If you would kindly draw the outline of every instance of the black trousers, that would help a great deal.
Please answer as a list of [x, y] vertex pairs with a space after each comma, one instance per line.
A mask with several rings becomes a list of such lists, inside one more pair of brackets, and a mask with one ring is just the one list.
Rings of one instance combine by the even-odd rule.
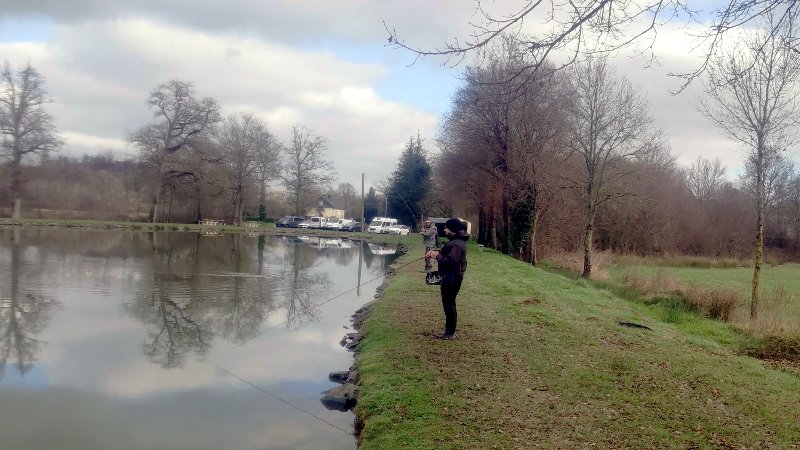
[[449, 334], [451, 335], [455, 333], [457, 321], [456, 298], [461, 286], [463, 279], [463, 275], [456, 274], [455, 277], [455, 282], [452, 284], [441, 284], [441, 290], [442, 302], [446, 320], [445, 329], [445, 334]]

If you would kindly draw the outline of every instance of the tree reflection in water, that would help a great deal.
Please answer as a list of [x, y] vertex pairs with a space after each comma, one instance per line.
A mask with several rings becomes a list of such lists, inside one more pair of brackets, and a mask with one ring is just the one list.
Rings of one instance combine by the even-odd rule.
[[[214, 338], [218, 336], [233, 344], [241, 344], [255, 337], [271, 314], [280, 309], [286, 310], [288, 326], [296, 328], [319, 319], [319, 311], [316, 305], [325, 300], [331, 285], [327, 273], [316, 274], [310, 272], [317, 264], [320, 253], [304, 245], [295, 246], [285, 253], [284, 270], [277, 273], [264, 274], [266, 240], [260, 236], [257, 245], [249, 245], [250, 239], [240, 234], [230, 234], [208, 237], [192, 233], [151, 233], [152, 262], [149, 268], [150, 272], [142, 276], [137, 298], [126, 306], [127, 311], [134, 317], [149, 325], [148, 338], [142, 345], [144, 353], [151, 361], [167, 369], [180, 367], [189, 354], [204, 354], [212, 347]], [[276, 249], [266, 249], [269, 254]]]
[[29, 274], [24, 272], [21, 260], [22, 244], [19, 230], [11, 230], [10, 266], [8, 283], [0, 283], [0, 380], [4, 377], [6, 363], [12, 363], [23, 377], [38, 360], [38, 351], [46, 343], [34, 338], [45, 328], [59, 306], [56, 300], [39, 294], [28, 288], [37, 284], [28, 278]]

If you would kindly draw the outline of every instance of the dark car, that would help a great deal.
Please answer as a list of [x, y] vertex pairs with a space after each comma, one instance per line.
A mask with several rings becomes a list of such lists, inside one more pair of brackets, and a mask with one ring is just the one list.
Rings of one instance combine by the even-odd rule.
[[360, 232], [361, 230], [361, 223], [357, 221], [352, 221], [342, 227], [342, 231], [353, 232]]
[[297, 228], [300, 223], [304, 221], [303, 217], [290, 216], [286, 216], [279, 219], [276, 223], [276, 227], [282, 227]]

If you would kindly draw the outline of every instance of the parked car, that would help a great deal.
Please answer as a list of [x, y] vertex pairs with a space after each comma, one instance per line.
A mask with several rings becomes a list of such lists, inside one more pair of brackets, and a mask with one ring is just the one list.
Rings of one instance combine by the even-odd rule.
[[297, 228], [300, 223], [304, 221], [304, 219], [300, 217], [292, 216], [286, 216], [276, 221], [276, 227], [282, 227]]
[[397, 224], [397, 220], [392, 218], [387, 218], [375, 217], [369, 226], [368, 233], [387, 234], [390, 227]]
[[388, 228], [388, 234], [394, 234], [406, 236], [409, 234], [410, 230], [409, 226], [403, 225], [395, 225]]
[[342, 226], [342, 231], [353, 232], [361, 232], [362, 230], [362, 226], [360, 221], [350, 221], [350, 222]]
[[315, 228], [319, 229], [323, 227], [326, 223], [326, 219], [322, 217], [312, 217], [302, 222], [297, 226], [300, 228]]
[[345, 225], [352, 221], [348, 219], [344, 219], [332, 218], [327, 220], [324, 229], [327, 229], [337, 231], [342, 231]]

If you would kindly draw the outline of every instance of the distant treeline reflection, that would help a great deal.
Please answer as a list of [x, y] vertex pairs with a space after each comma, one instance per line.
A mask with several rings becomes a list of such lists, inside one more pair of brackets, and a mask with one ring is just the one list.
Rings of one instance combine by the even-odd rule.
[[[83, 277], [114, 280], [136, 294], [122, 306], [126, 314], [147, 325], [147, 337], [141, 344], [143, 354], [165, 369], [180, 367], [188, 355], [206, 353], [220, 338], [234, 346], [256, 337], [267, 318], [280, 311], [285, 311], [286, 328], [298, 328], [320, 319], [318, 304], [335, 294], [330, 292], [332, 283], [327, 272], [319, 268], [328, 259], [341, 266], [358, 263], [360, 242], [312, 238], [249, 236], [234, 234], [203, 236], [198, 233], [166, 232], [98, 232], [63, 230], [1, 230], [0, 263], [9, 266], [7, 282], [0, 283], [0, 379], [7, 363], [12, 363], [23, 376], [38, 360], [37, 355], [43, 344], [36, 338], [46, 327], [60, 305], [59, 300], [37, 292], [41, 277]], [[384, 258], [374, 254], [363, 244], [363, 262], [367, 269], [383, 270]], [[111, 260], [124, 261], [126, 269], [116, 269]]]

